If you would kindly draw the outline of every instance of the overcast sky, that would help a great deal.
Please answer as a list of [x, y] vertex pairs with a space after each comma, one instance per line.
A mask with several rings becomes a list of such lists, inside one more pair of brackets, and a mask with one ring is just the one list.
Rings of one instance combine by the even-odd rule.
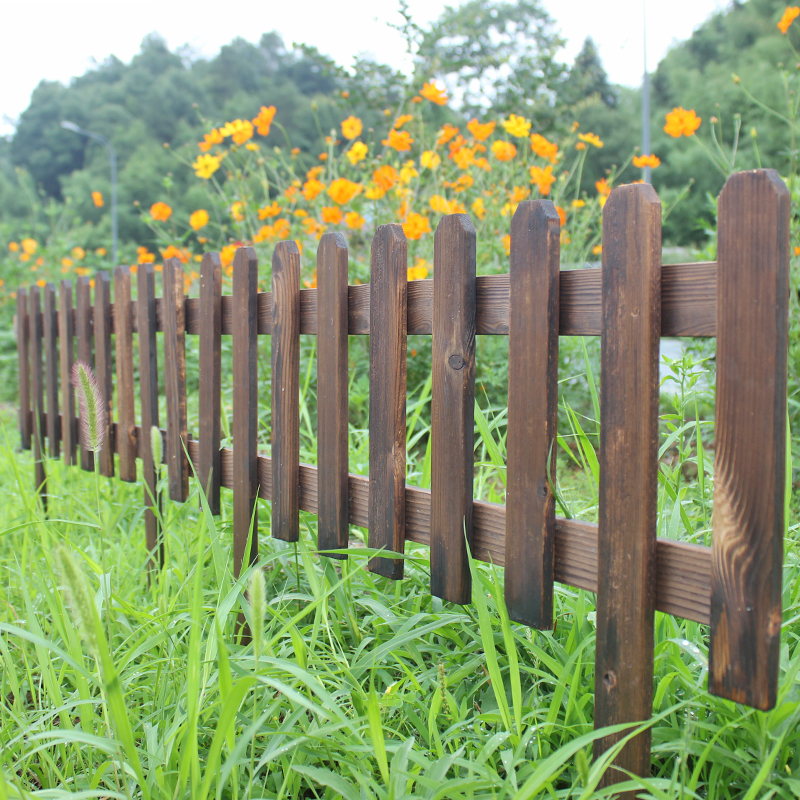
[[[288, 44], [295, 41], [313, 45], [345, 66], [356, 53], [367, 53], [397, 68], [408, 68], [402, 37], [387, 24], [400, 22], [397, 0], [259, 0], [238, 0], [234, 3], [203, 0], [140, 0], [50, 1], [46, 0], [0, 1], [0, 12], [4, 33], [0, 56], [0, 135], [13, 132], [13, 122], [27, 106], [32, 91], [41, 79], [66, 82], [112, 54], [127, 62], [138, 50], [142, 37], [157, 30], [173, 49], [188, 43], [198, 55], [210, 57], [237, 35], [256, 43], [264, 31], [277, 30]], [[727, 0], [541, 0], [568, 43], [561, 57], [570, 62], [587, 36], [592, 36], [598, 45], [603, 64], [613, 82], [631, 86], [639, 84], [643, 70], [643, 9], [646, 2], [648, 65], [651, 71], [673, 43], [688, 37], [710, 14], [729, 5]], [[416, 21], [424, 25], [437, 18], [446, 5], [457, 5], [463, 0], [409, 0], [408, 4]]]

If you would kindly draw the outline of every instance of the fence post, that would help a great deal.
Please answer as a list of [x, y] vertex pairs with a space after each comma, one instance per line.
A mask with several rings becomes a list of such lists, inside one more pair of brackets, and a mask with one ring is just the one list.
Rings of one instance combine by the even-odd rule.
[[74, 360], [74, 320], [72, 302], [72, 283], [65, 278], [60, 284], [58, 325], [59, 325], [61, 390], [62, 396], [62, 420], [61, 429], [64, 452], [64, 462], [66, 466], [76, 465], [77, 439], [77, 431], [75, 415], [75, 397], [71, 377]]
[[114, 477], [114, 456], [115, 444], [113, 440], [113, 388], [111, 346], [111, 315], [110, 278], [107, 272], [98, 272], [95, 276], [95, 302], [94, 325], [96, 360], [95, 372], [104, 401], [106, 429], [102, 447], [98, 455], [100, 474], [109, 477]]
[[20, 287], [17, 292], [16, 305], [16, 327], [19, 377], [19, 429], [22, 449], [31, 450], [31, 428], [32, 422], [30, 388], [30, 330], [28, 308], [28, 289]]
[[272, 504], [271, 531], [273, 537], [289, 542], [296, 542], [299, 538], [299, 362], [300, 354], [299, 322], [300, 276], [300, 254], [296, 243], [292, 240], [277, 243], [272, 257], [272, 325], [271, 348], [272, 382], [271, 396], [272, 410]]
[[35, 463], [35, 486], [40, 495], [45, 511], [47, 506], [46, 489], [46, 475], [44, 461], [44, 437], [45, 433], [44, 404], [44, 390], [42, 356], [42, 318], [40, 290], [37, 285], [30, 286], [29, 297], [30, 353], [31, 363], [31, 390], [33, 405], [33, 427], [32, 431]]
[[790, 193], [774, 169], [732, 174], [720, 195], [718, 233], [716, 449], [712, 547], [712, 582], [709, 692], [765, 710], [775, 706], [779, 667], [784, 519], [790, 215]]
[[511, 222], [510, 261], [507, 465], [505, 564], [505, 598], [510, 618], [541, 629], [552, 629], [555, 519], [554, 497], [551, 479], [555, 481], [558, 389], [558, 375], [560, 219], [552, 202], [539, 200], [520, 203]]
[[[601, 382], [601, 421], [597, 595], [597, 626], [595, 678], [595, 727], [648, 720], [652, 712], [656, 554], [659, 380], [661, 237], [661, 204], [651, 184], [633, 184], [613, 189], [603, 212]], [[649, 728], [627, 743], [613, 764], [638, 775], [650, 775], [651, 737]], [[595, 742], [595, 756], [599, 756], [628, 732], [603, 737]], [[604, 775], [603, 786], [626, 779], [612, 766]]]
[[115, 268], [114, 279], [114, 324], [117, 382], [117, 403], [118, 409], [117, 440], [116, 444], [119, 457], [119, 476], [122, 481], [135, 482], [137, 477], [133, 357], [133, 326], [130, 267], [120, 265]]
[[[325, 233], [320, 240], [317, 256], [317, 383], [318, 409], [318, 549], [323, 550], [348, 548], [349, 538], [348, 431], [348, 296], [348, 249], [344, 237], [338, 233]], [[335, 555], [341, 559], [347, 556]]]
[[46, 364], [45, 381], [46, 379], [48, 453], [51, 458], [60, 458], [60, 441], [61, 437], [60, 424], [58, 390], [58, 370], [59, 366], [58, 347], [58, 322], [55, 285], [47, 282], [44, 292], [44, 329]]
[[[93, 367], [93, 342], [92, 338], [93, 324], [93, 311], [91, 303], [91, 288], [90, 279], [85, 276], [79, 276], [76, 282], [76, 323], [78, 358], [88, 366]], [[86, 471], [94, 472], [94, 459], [95, 455], [91, 450], [87, 449], [84, 442], [80, 441], [80, 458], [81, 468]]]
[[[371, 246], [369, 389], [369, 547], [403, 553], [405, 537], [406, 396], [407, 270], [407, 240], [400, 224], [388, 224], [377, 227]], [[403, 578], [403, 560], [378, 557], [368, 561], [368, 568], [375, 573], [394, 579]]]
[[472, 584], [466, 545], [472, 546], [472, 508], [473, 504], [476, 284], [476, 231], [467, 214], [453, 214], [440, 218], [434, 238], [434, 275], [432, 349], [431, 470], [431, 525], [430, 530], [431, 594], [452, 602], [464, 604], [471, 602]]

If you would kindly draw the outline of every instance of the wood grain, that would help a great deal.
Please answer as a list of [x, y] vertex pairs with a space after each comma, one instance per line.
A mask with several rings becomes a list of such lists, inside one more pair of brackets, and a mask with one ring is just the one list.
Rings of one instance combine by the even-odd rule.
[[149, 565], [152, 570], [156, 564], [163, 565], [164, 555], [164, 546], [161, 538], [160, 523], [161, 497], [157, 489], [157, 467], [154, 463], [151, 442], [151, 429], [159, 427], [158, 374], [155, 305], [155, 275], [153, 264], [139, 264], [137, 272], [137, 315], [139, 350], [141, 417], [141, 426], [135, 437], [138, 444], [138, 456], [142, 461], [142, 472], [144, 487], [146, 546], [150, 556]]
[[133, 309], [131, 301], [131, 281], [130, 268], [126, 266], [116, 266], [114, 276], [114, 285], [115, 306], [118, 312], [115, 318], [115, 336], [117, 387], [117, 412], [118, 420], [116, 434], [122, 438], [117, 444], [116, 450], [119, 455], [119, 476], [122, 481], [135, 482], [137, 478], [136, 460], [134, 380], [133, 359]]
[[[407, 255], [407, 241], [400, 224], [379, 225], [373, 238], [371, 252], [370, 311], [369, 382], [369, 544], [371, 548], [402, 552], [405, 538], [406, 391]], [[403, 578], [403, 560], [377, 557], [369, 561], [368, 568], [373, 572], [394, 579]]]
[[[317, 450], [318, 458], [318, 546], [320, 550], [343, 549], [348, 547], [349, 531], [348, 462], [349, 458], [348, 439], [348, 253], [346, 241], [340, 233], [326, 233], [321, 238], [317, 254], [317, 388], [318, 422]], [[341, 559], [347, 556], [335, 555]]]
[[19, 384], [19, 409], [18, 424], [22, 449], [31, 450], [31, 424], [32, 420], [30, 386], [30, 341], [29, 306], [28, 289], [20, 287], [17, 291], [15, 324], [16, 328]]
[[505, 599], [510, 619], [542, 629], [553, 629], [554, 540], [555, 518], [554, 496], [548, 475], [555, 477], [557, 436], [560, 221], [553, 202], [537, 200], [520, 203], [512, 219], [510, 247], [510, 281], [513, 288], [510, 297], [508, 379], [509, 387], [508, 400]]
[[184, 502], [188, 495], [188, 461], [183, 448], [188, 441], [186, 394], [185, 322], [184, 317], [184, 277], [181, 262], [176, 258], [165, 259], [162, 273], [164, 324], [164, 373], [167, 417], [166, 454], [168, 474], [169, 498], [175, 501]]
[[60, 444], [61, 436], [58, 426], [60, 422], [59, 409], [58, 375], [59, 365], [58, 338], [58, 317], [55, 284], [47, 283], [44, 289], [44, 308], [43, 325], [45, 345], [45, 381], [46, 393], [48, 453], [51, 458], [60, 458]]
[[299, 538], [299, 372], [300, 344], [299, 332], [300, 252], [293, 239], [277, 243], [273, 253], [272, 264], [272, 312], [273, 328], [271, 344], [272, 384], [272, 449], [273, 471], [272, 513], [272, 537], [295, 543]]
[[779, 675], [784, 517], [789, 274], [790, 193], [774, 169], [732, 174], [719, 198], [718, 247], [719, 259], [715, 478], [712, 547], [712, 584], [709, 692], [764, 710], [775, 706]]
[[[93, 310], [91, 300], [91, 288], [90, 279], [85, 276], [79, 276], [76, 281], [76, 300], [75, 327], [77, 335], [77, 358], [91, 368], [93, 367]], [[86, 471], [94, 471], [94, 453], [86, 447], [82, 436], [79, 436], [81, 468]]]
[[[595, 674], [595, 728], [649, 719], [653, 707], [654, 621], [657, 556], [656, 542], [658, 453], [661, 203], [650, 184], [633, 184], [613, 189], [603, 211], [603, 330], [601, 342], [601, 432], [600, 453], [597, 622], [597, 640]], [[642, 776], [650, 776], [650, 729], [628, 742], [601, 781], [606, 786], [626, 778], [615, 766]], [[625, 731], [595, 741], [595, 756], [599, 756], [625, 735]], [[637, 792], [624, 793], [633, 799]]]
[[35, 468], [35, 489], [38, 493], [45, 509], [47, 505], [46, 488], [46, 474], [44, 462], [44, 439], [46, 428], [44, 396], [43, 352], [42, 351], [43, 327], [40, 289], [36, 284], [29, 288], [29, 303], [28, 316], [30, 335], [30, 362], [31, 392], [33, 411], [32, 433]]
[[471, 601], [472, 585], [468, 554], [473, 542], [472, 507], [473, 499], [474, 442], [476, 271], [476, 231], [467, 214], [455, 214], [441, 217], [434, 238], [434, 279], [432, 357], [431, 455], [431, 539], [430, 543], [431, 593], [451, 602], [465, 604]]
[[97, 456], [99, 473], [107, 477], [114, 477], [114, 448], [112, 424], [113, 420], [113, 372], [112, 367], [110, 279], [107, 272], [97, 272], [95, 276], [95, 308], [93, 321], [95, 342], [95, 373], [103, 400], [105, 411], [105, 429], [101, 448]]
[[200, 447], [197, 477], [207, 497], [207, 501], [212, 514], [220, 514], [220, 455], [221, 381], [221, 315], [222, 267], [218, 253], [205, 253], [201, 265], [200, 288], [200, 311], [203, 324], [200, 332], [199, 353], [199, 437]]
[[234, 494], [233, 502], [234, 574], [237, 579], [243, 566], [248, 566], [256, 560], [258, 552], [258, 524], [256, 503], [258, 492], [257, 435], [257, 300], [258, 266], [255, 250], [251, 247], [237, 249], [233, 264], [233, 296], [235, 309], [233, 332], [233, 427], [234, 453], [232, 486]]
[[60, 367], [62, 400], [61, 404], [63, 413], [61, 434], [63, 442], [64, 462], [66, 466], [76, 465], [77, 441], [77, 427], [75, 413], [75, 401], [74, 388], [72, 384], [72, 369], [74, 361], [74, 321], [72, 305], [72, 286], [71, 281], [65, 279], [60, 282], [58, 327], [60, 343]]

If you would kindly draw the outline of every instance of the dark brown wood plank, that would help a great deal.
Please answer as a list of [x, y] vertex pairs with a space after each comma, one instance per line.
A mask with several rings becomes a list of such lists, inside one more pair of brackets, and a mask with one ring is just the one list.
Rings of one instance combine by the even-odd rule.
[[95, 357], [95, 372], [105, 408], [105, 433], [100, 451], [97, 455], [99, 474], [109, 477], [114, 477], [114, 444], [112, 440], [113, 404], [113, 379], [111, 333], [110, 288], [110, 278], [107, 272], [97, 272], [95, 276], [95, 308], [94, 317]]
[[[77, 336], [77, 358], [92, 369], [94, 363], [93, 354], [93, 310], [91, 300], [91, 286], [90, 279], [85, 276], [77, 277], [76, 286], [76, 302], [75, 325]], [[85, 446], [82, 436], [79, 436], [80, 452], [80, 464], [82, 469], [88, 471], [94, 471], [94, 460], [95, 454]]]
[[471, 601], [472, 585], [468, 554], [473, 542], [472, 508], [473, 502], [475, 366], [476, 270], [476, 231], [467, 214], [454, 214], [441, 217], [434, 238], [434, 284], [432, 348], [431, 509], [430, 537], [431, 593], [451, 602], [465, 604]]
[[[378, 226], [372, 242], [371, 254], [369, 388], [369, 547], [403, 552], [405, 531], [406, 401], [407, 258], [407, 241], [400, 224]], [[401, 579], [403, 574], [403, 560], [377, 557], [371, 560], [368, 566], [371, 571], [393, 579]]]
[[155, 305], [155, 275], [153, 264], [139, 264], [137, 272], [137, 321], [139, 345], [141, 427], [136, 436], [139, 457], [142, 461], [142, 472], [144, 487], [146, 546], [150, 556], [149, 567], [154, 569], [156, 562], [163, 566], [164, 556], [164, 545], [161, 539], [160, 520], [161, 498], [157, 488], [157, 470], [153, 460], [151, 433], [153, 427], [159, 428], [157, 343]]
[[511, 222], [510, 278], [511, 286], [509, 317], [508, 402], [505, 601], [511, 619], [541, 629], [552, 629], [553, 601], [555, 508], [550, 478], [555, 478], [557, 437], [560, 217], [551, 201], [536, 200], [520, 203]]
[[115, 434], [122, 438], [116, 444], [116, 450], [119, 455], [119, 476], [122, 481], [135, 482], [137, 478], [135, 455], [136, 451], [133, 352], [133, 315], [130, 267], [120, 265], [115, 268], [114, 281], [115, 308], [117, 312], [114, 316], [117, 383], [117, 410], [118, 422]]
[[200, 331], [199, 354], [199, 435], [200, 447], [197, 477], [206, 495], [211, 514], [220, 514], [220, 455], [221, 383], [221, 314], [222, 268], [218, 253], [205, 253], [201, 265], [200, 290], [200, 312], [203, 323]]
[[709, 692], [765, 710], [775, 705], [779, 673], [784, 517], [790, 217], [790, 194], [774, 169], [732, 174], [719, 198], [718, 246], [719, 274], [718, 285], [716, 447], [712, 549], [712, 588]]
[[[595, 728], [649, 719], [652, 710], [654, 651], [654, 618], [657, 557], [656, 542], [658, 449], [661, 234], [661, 203], [650, 184], [632, 184], [613, 189], [603, 211], [603, 328], [601, 344], [601, 436], [600, 452], [597, 622], [595, 681]], [[614, 765], [642, 776], [650, 774], [650, 729], [628, 742], [602, 780], [606, 786], [626, 778]], [[626, 734], [620, 732], [595, 741], [595, 756], [599, 756]]]
[[164, 330], [165, 391], [167, 416], [166, 457], [168, 476], [169, 498], [175, 501], [184, 502], [188, 495], [188, 461], [183, 448], [188, 441], [186, 397], [185, 329], [184, 310], [184, 277], [181, 262], [176, 258], [165, 259], [162, 274]]
[[295, 543], [299, 538], [299, 369], [300, 346], [299, 331], [300, 253], [293, 239], [276, 244], [272, 260], [272, 329], [271, 352], [272, 378], [272, 458], [273, 462], [272, 517], [272, 537]]
[[16, 329], [19, 384], [19, 407], [18, 424], [22, 449], [31, 450], [31, 423], [32, 419], [30, 389], [30, 341], [29, 306], [28, 289], [21, 287], [17, 290], [16, 311]]
[[[258, 266], [254, 248], [237, 248], [233, 264], [233, 428], [234, 452], [233, 475], [234, 575], [238, 577], [242, 568], [255, 562], [258, 552], [258, 526], [256, 501], [258, 492], [257, 435], [257, 302]], [[247, 544], [250, 538], [249, 550]]]
[[317, 254], [317, 334], [318, 472], [318, 546], [320, 550], [346, 549], [349, 541], [348, 444], [348, 253], [346, 241], [340, 233], [326, 233], [321, 238]]
[[58, 329], [58, 319], [55, 284], [47, 283], [44, 290], [44, 312], [43, 323], [45, 346], [45, 371], [47, 422], [48, 453], [51, 458], [59, 458], [61, 434], [59, 427], [60, 420], [59, 409], [58, 377], [59, 363], [58, 341], [57, 337]]
[[59, 307], [59, 316], [58, 321], [60, 345], [60, 364], [62, 404], [63, 413], [61, 424], [61, 430], [64, 452], [64, 462], [66, 466], [76, 465], [77, 441], [77, 428], [76, 421], [74, 388], [72, 384], [72, 369], [74, 361], [74, 320], [72, 304], [72, 285], [70, 281], [65, 279], [60, 282]]
[[41, 292], [37, 284], [29, 288], [29, 309], [28, 314], [30, 335], [31, 391], [33, 408], [32, 415], [33, 419], [32, 430], [35, 470], [35, 489], [39, 494], [45, 509], [47, 504], [46, 491], [46, 474], [44, 462], [44, 439], [46, 428], [44, 398], [44, 383], [42, 342], [43, 336], [43, 326], [41, 304]]

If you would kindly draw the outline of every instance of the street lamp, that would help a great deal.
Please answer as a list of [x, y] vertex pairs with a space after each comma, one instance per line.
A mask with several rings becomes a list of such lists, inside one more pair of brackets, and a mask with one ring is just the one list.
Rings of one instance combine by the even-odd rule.
[[116, 266], [117, 260], [118, 241], [117, 222], [117, 163], [115, 150], [111, 142], [105, 137], [99, 134], [83, 129], [73, 122], [65, 120], [61, 122], [61, 127], [96, 140], [105, 146], [108, 150], [111, 174], [112, 222], [112, 264]]

